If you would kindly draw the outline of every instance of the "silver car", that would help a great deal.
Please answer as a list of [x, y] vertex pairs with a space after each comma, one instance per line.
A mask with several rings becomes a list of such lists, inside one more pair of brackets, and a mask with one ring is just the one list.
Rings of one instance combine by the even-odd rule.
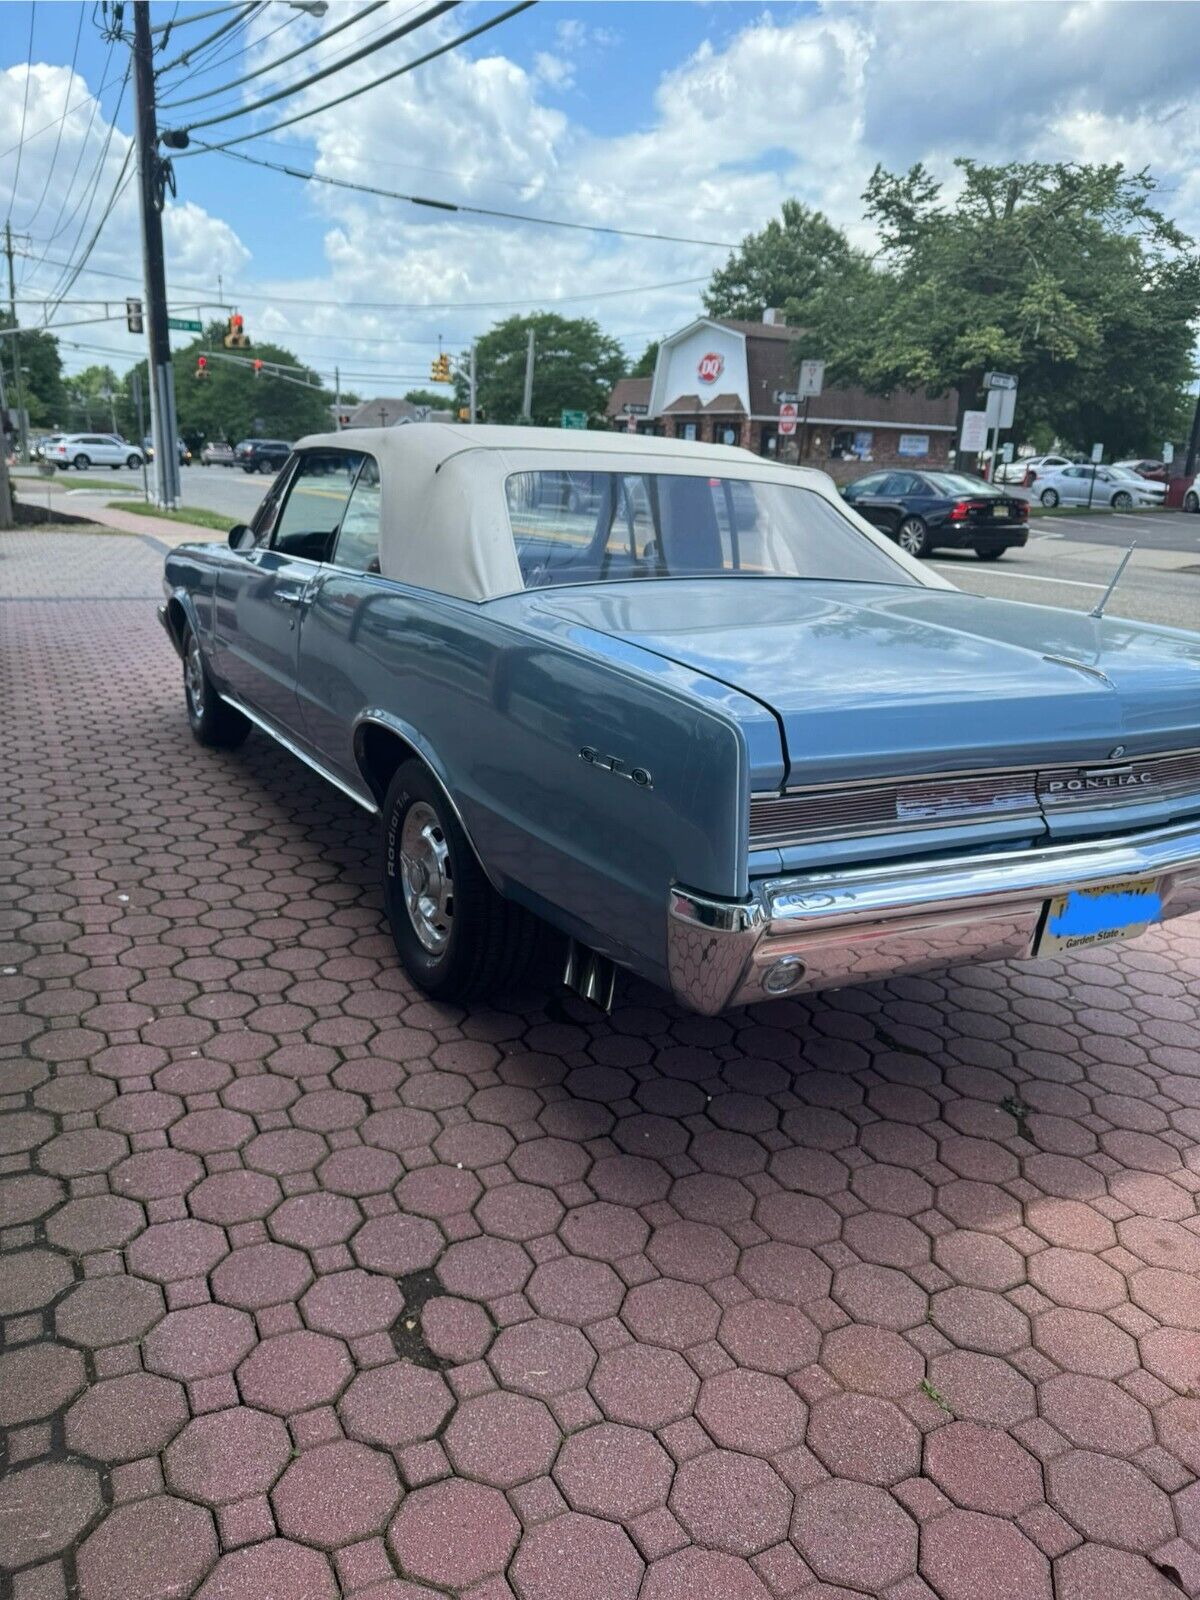
[[1059, 505], [1108, 506], [1119, 510], [1161, 504], [1166, 486], [1153, 483], [1126, 469], [1110, 466], [1082, 464], [1068, 466], [1055, 471], [1039, 475], [1034, 490], [1043, 507], [1053, 508]]
[[144, 459], [141, 448], [115, 434], [84, 433], [60, 436], [46, 447], [45, 458], [63, 471], [73, 466], [81, 471], [95, 466], [106, 466], [115, 470], [121, 467], [140, 468]]

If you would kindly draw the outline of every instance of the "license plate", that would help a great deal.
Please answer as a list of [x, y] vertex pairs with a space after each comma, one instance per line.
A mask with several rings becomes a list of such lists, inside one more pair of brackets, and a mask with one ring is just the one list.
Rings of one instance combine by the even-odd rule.
[[1147, 878], [1117, 882], [1069, 892], [1048, 901], [1039, 938], [1034, 953], [1036, 957], [1063, 954], [1118, 940], [1136, 937], [1161, 918], [1162, 907], [1159, 878]]
[[1008, 507], [1001, 505], [992, 508], [992, 512], [993, 518], [1007, 520], [1009, 513]]

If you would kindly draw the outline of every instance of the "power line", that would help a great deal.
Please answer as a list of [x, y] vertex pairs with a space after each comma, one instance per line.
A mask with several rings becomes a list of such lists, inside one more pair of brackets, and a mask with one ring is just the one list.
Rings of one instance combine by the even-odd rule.
[[[403, 311], [412, 312], [482, 309], [486, 310], [509, 309], [584, 302], [630, 295], [646, 294], [682, 287], [691, 287], [708, 281], [708, 275], [651, 284], [557, 296], [540, 296], [515, 300], [488, 300], [437, 302], [397, 302], [355, 301], [337, 310]], [[273, 304], [302, 306], [311, 310], [314, 304], [313, 296], [290, 296], [263, 290], [240, 289], [236, 292], [227, 290], [223, 300], [210, 300], [212, 304], [240, 301], [265, 301]], [[141, 282], [138, 275], [90, 267], [94, 275], [130, 282]], [[176, 294], [211, 295], [210, 289], [187, 285], [174, 285]], [[70, 265], [47, 261], [48, 266]]]
[[237, 15], [224, 23], [205, 38], [184, 51], [171, 62], [165, 63], [155, 69], [156, 76], [160, 76], [180, 65], [185, 65], [196, 55], [234, 29], [247, 22], [254, 13], [261, 9], [264, 0], [251, 0], [251, 3], [243, 7]]
[[194, 128], [204, 128], [255, 112], [303, 90], [355, 64], [367, 56], [431, 22], [457, 5], [460, 0], [438, 0], [435, 4], [411, 20], [402, 23], [374, 42], [361, 46], [358, 50], [299, 81], [249, 104], [188, 124], [189, 135]]
[[[218, 145], [204, 148], [222, 150], [237, 144], [275, 132], [279, 129], [333, 109], [423, 65], [478, 37], [533, 6], [537, 0], [521, 0], [518, 4], [399, 68], [332, 100], [255, 131], [237, 136]], [[185, 141], [187, 129], [174, 131], [176, 137]]]
[[174, 14], [169, 22], [160, 24], [152, 25], [150, 30], [151, 34], [162, 33], [166, 36], [171, 32], [183, 27], [208, 19], [214, 16], [226, 14], [239, 7], [234, 4], [227, 4], [213, 7], [209, 9], [192, 13], [185, 17], [183, 21], [177, 23]]
[[544, 217], [408, 194], [296, 168], [197, 140], [198, 148], [249, 164], [279, 172], [298, 179], [400, 201], [440, 211], [480, 216], [535, 225], [635, 239], [677, 243], [731, 250], [738, 248], [733, 242], [671, 235]]
[[[108, 89], [120, 81], [122, 74], [103, 80], [94, 98], [89, 88], [85, 97], [68, 106], [62, 115], [41, 126], [12, 146], [0, 152], [0, 161], [21, 149], [23, 145], [30, 142], [59, 125], [74, 111], [91, 101], [95, 104]], [[112, 43], [105, 61], [104, 71], [106, 71], [112, 52]]]
[[48, 194], [65, 126], [66, 111], [74, 79], [74, 75], [81, 39], [84, 16], [83, 7], [80, 5], [71, 63], [68, 72], [68, 80], [64, 97], [64, 112], [58, 123], [58, 132], [53, 152], [48, 165], [45, 182], [36, 207], [26, 222], [26, 228], [30, 227], [42, 209]]
[[29, 98], [29, 88], [32, 75], [33, 57], [33, 44], [36, 9], [36, 0], [30, 0], [30, 16], [26, 74], [25, 79], [20, 132], [17, 149], [17, 158], [13, 183], [13, 190], [8, 209], [7, 218], [11, 221], [13, 207], [16, 203], [22, 159]]
[[[52, 293], [67, 294], [77, 280], [98, 240], [102, 230], [133, 174], [128, 172], [133, 149], [132, 142], [128, 147], [111, 195], [89, 240], [81, 255], [71, 268], [65, 282], [60, 279]], [[48, 314], [53, 315], [58, 305], [57, 301]]]
[[[115, 107], [91, 179], [85, 183], [85, 188], [59, 231], [65, 231], [72, 223], [86, 194], [87, 202], [73, 243], [68, 253], [68, 265], [65, 270], [69, 272], [75, 263], [75, 254], [83, 237], [102, 179], [105, 165], [117, 126], [116, 119], [119, 113], [129, 79], [129, 65], [121, 85]], [[65, 286], [60, 276], [51, 292], [66, 291], [74, 281], [74, 276]], [[127, 148], [123, 172], [128, 163], [132, 143]], [[109, 205], [109, 210], [115, 199], [115, 193]]]
[[[386, 4], [388, 0], [372, 0], [362, 10], [301, 45], [294, 50], [242, 76], [222, 85], [218, 92], [224, 93], [235, 89], [268, 72], [275, 70], [309, 50], [328, 41], [332, 37], [363, 20]], [[212, 90], [178, 100], [159, 103], [161, 110], [172, 109], [210, 97]], [[287, 19], [289, 24], [298, 18], [294, 16]]]

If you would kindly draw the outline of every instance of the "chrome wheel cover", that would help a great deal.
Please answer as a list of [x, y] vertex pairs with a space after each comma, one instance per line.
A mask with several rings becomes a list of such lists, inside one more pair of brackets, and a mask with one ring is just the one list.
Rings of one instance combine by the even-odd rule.
[[184, 668], [185, 688], [189, 706], [193, 716], [198, 720], [203, 716], [204, 706], [204, 672], [202, 659], [197, 638], [194, 634], [190, 637]]
[[417, 801], [409, 809], [404, 819], [400, 844], [401, 877], [405, 904], [412, 927], [423, 948], [432, 955], [440, 955], [445, 949], [452, 931], [454, 906], [453, 878], [448, 842], [435, 810], [427, 802]]
[[901, 548], [911, 555], [919, 555], [923, 549], [925, 538], [924, 529], [921, 524], [913, 519], [906, 519], [900, 526], [898, 533], [898, 541]]

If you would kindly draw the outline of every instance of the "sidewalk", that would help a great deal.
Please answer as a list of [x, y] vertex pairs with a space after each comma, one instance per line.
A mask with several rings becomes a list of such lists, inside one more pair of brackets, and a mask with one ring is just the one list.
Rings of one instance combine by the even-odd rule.
[[173, 546], [199, 539], [215, 541], [222, 537], [217, 531], [202, 524], [187, 524], [165, 518], [123, 511], [101, 503], [99, 495], [67, 501], [68, 489], [59, 489], [58, 484], [20, 478], [14, 482], [27, 504], [40, 505], [48, 504], [74, 516], [86, 514], [89, 521], [123, 533], [148, 536], [162, 543]]

